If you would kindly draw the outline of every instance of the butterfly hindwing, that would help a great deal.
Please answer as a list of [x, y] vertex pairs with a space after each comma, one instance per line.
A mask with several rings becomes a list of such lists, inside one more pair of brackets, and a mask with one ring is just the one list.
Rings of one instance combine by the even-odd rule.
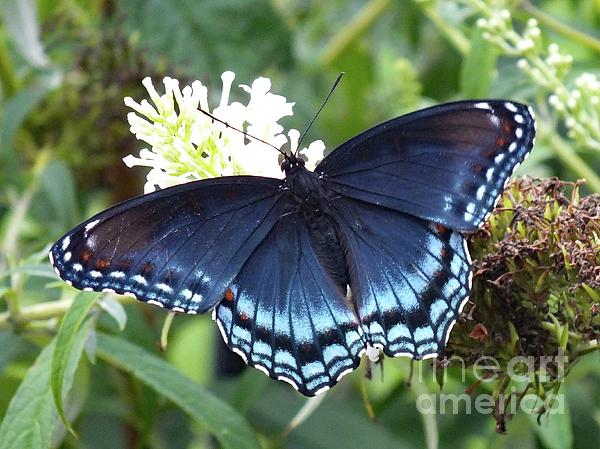
[[101, 291], [106, 290], [134, 296], [141, 300], [181, 312], [200, 313], [210, 309], [221, 299], [226, 288], [255, 248], [273, 227], [279, 215], [278, 207], [280, 180], [245, 176], [237, 176], [188, 183], [128, 200], [97, 215], [80, 225], [64, 236], [51, 248], [50, 257], [57, 273], [67, 282], [79, 289]]
[[470, 287], [470, 262], [464, 239], [461, 234], [450, 229], [403, 213], [347, 198], [338, 198], [334, 207], [342, 230], [345, 234], [351, 274], [350, 284], [361, 322], [370, 344], [383, 350], [389, 356], [408, 355], [415, 358], [432, 357], [443, 350], [450, 330], [467, 298]]
[[302, 217], [295, 212], [283, 215], [277, 224], [248, 260], [215, 311], [214, 317], [229, 348], [241, 355], [248, 363], [264, 372], [273, 378], [283, 380], [291, 384], [303, 394], [311, 396], [332, 386], [344, 375], [356, 368], [360, 362], [359, 357], [365, 346], [361, 329], [349, 303], [345, 300], [345, 292], [340, 289], [325, 272], [311, 244], [308, 231]]
[[467, 101], [440, 105], [405, 115], [374, 127], [343, 144], [320, 163], [315, 171], [326, 179], [331, 187], [340, 194], [387, 207], [442, 224], [459, 231], [472, 231], [482, 224], [501, 193], [506, 181], [531, 150], [535, 135], [535, 126], [531, 109], [524, 105], [506, 101]]

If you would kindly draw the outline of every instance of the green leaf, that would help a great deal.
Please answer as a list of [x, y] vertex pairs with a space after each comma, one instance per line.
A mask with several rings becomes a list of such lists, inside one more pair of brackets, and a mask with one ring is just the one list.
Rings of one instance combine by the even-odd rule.
[[[132, 31], [139, 33], [144, 46], [144, 52], [151, 60], [167, 56], [170, 63], [190, 74], [205, 73], [208, 66], [217, 85], [220, 85], [219, 75], [225, 70], [234, 70], [240, 83], [248, 83], [269, 66], [284, 67], [291, 63], [292, 51], [292, 38], [288, 28], [274, 8], [273, 2], [266, 0], [257, 0], [250, 2], [239, 0], [204, 0], [199, 8], [197, 0], [176, 0], [168, 2], [160, 0], [130, 0], [126, 5], [126, 16], [125, 25]], [[223, 27], [223, 17], [236, 17], [235, 26]], [[240, 48], [251, 48], [253, 51], [240, 51]], [[194, 48], [194, 55], [190, 58], [190, 48]]]
[[75, 182], [71, 171], [65, 162], [61, 161], [51, 161], [45, 168], [41, 180], [41, 189], [45, 196], [45, 202], [56, 216], [59, 218], [61, 226], [70, 227], [77, 221], [77, 210]]
[[41, 87], [34, 86], [22, 90], [13, 96], [4, 103], [4, 109], [0, 123], [0, 156], [5, 152], [9, 151], [15, 134], [25, 119], [29, 114], [41, 101], [48, 91]]
[[52, 279], [56, 279], [57, 278], [56, 274], [47, 262], [42, 264], [26, 264], [18, 266], [10, 270], [0, 273], [0, 278], [9, 276], [14, 273], [21, 273], [29, 275]]
[[259, 445], [252, 430], [244, 418], [237, 413], [232, 407], [214, 396], [205, 389], [182, 374], [167, 362], [120, 338], [103, 334], [97, 334], [97, 345], [98, 357], [123, 370], [130, 373], [159, 393], [169, 399], [203, 425], [209, 433], [214, 434], [224, 448], [237, 449], [258, 449]]
[[48, 66], [50, 62], [48, 57], [45, 52], [40, 37], [40, 25], [37, 16], [37, 11], [36, 2], [32, 0], [3, 0], [0, 2], [2, 17], [4, 20], [4, 25], [11, 36], [15, 45], [19, 50], [24, 59], [31, 65], [38, 68], [43, 68]]
[[541, 417], [539, 425], [537, 422], [537, 415], [529, 413], [528, 416], [532, 422], [536, 433], [542, 442], [542, 446], [548, 449], [569, 449], [573, 447], [573, 431], [571, 422], [571, 418], [565, 393], [558, 393], [555, 398], [557, 402], [553, 404], [552, 409]]
[[489, 96], [489, 91], [495, 71], [498, 54], [498, 50], [494, 44], [486, 40], [482, 35], [482, 30], [477, 27], [472, 32], [470, 50], [463, 62], [460, 81], [462, 94], [466, 98], [484, 98]]
[[116, 300], [114, 296], [110, 295], [107, 295], [102, 297], [99, 303], [100, 307], [110, 315], [117, 324], [120, 331], [124, 331], [127, 321], [127, 315], [124, 308], [122, 304]]
[[[2, 372], [5, 366], [15, 355], [19, 350], [21, 346], [21, 339], [19, 336], [8, 330], [0, 331], [0, 372]], [[0, 288], [0, 296], [1, 294], [1, 286]]]
[[[0, 449], [39, 449], [50, 448], [58, 419], [50, 383], [52, 360], [57, 341], [55, 337], [41, 352], [21, 383], [9, 405], [0, 428]], [[81, 350], [92, 327], [88, 325], [81, 327], [74, 340], [78, 343], [72, 349], [65, 371], [63, 386], [63, 391], [68, 391], [72, 385], [73, 377], [81, 356]]]
[[63, 319], [56, 338], [57, 343], [53, 356], [51, 367], [51, 387], [57, 411], [66, 428], [72, 433], [75, 434], [65, 415], [63, 401], [64, 391], [65, 374], [75, 350], [80, 351], [76, 358], [79, 358], [85, 345], [77, 339], [81, 337], [79, 331], [85, 321], [88, 317], [89, 312], [96, 303], [99, 297], [98, 293], [92, 295], [85, 293], [81, 293], [74, 300], [71, 306], [66, 313]]

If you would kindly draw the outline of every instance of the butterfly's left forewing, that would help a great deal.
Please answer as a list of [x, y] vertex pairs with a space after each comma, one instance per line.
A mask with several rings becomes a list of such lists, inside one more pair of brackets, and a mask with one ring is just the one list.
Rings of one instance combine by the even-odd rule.
[[126, 201], [95, 216], [75, 228], [60, 239], [50, 250], [51, 261], [59, 276], [74, 287], [85, 290], [110, 291], [133, 296], [141, 300], [181, 312], [201, 313], [211, 309], [221, 299], [226, 288], [254, 250], [270, 231], [279, 217], [281, 180], [246, 176], [237, 176], [187, 183]]
[[459, 231], [472, 231], [481, 225], [495, 204], [513, 170], [523, 161], [533, 147], [535, 135], [535, 124], [531, 109], [524, 105], [502, 100], [466, 101], [436, 106], [399, 117], [372, 128], [343, 144], [324, 159], [315, 170], [338, 194], [386, 207], [442, 224]]

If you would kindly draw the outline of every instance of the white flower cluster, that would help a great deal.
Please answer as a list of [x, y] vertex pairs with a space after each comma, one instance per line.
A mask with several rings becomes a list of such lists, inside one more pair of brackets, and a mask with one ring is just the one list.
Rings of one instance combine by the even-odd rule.
[[[139, 157], [128, 155], [123, 160], [128, 167], [141, 166], [151, 167], [144, 189], [145, 193], [190, 181], [212, 177], [239, 174], [249, 174], [261, 176], [282, 177], [278, 159], [280, 154], [276, 149], [257, 140], [245, 136], [233, 127], [279, 148], [289, 141], [290, 152], [297, 148], [300, 133], [292, 128], [285, 136], [283, 127], [277, 122], [284, 116], [291, 116], [294, 103], [288, 103], [285, 97], [271, 93], [271, 81], [267, 78], [257, 78], [251, 86], [243, 85], [238, 86], [250, 96], [246, 105], [238, 102], [229, 103], [229, 97], [235, 73], [227, 71], [221, 77], [223, 84], [219, 105], [211, 111], [208, 104], [208, 89], [199, 81], [195, 81], [181, 90], [177, 79], [164, 77], [165, 94], [161, 95], [155, 89], [149, 77], [141, 81], [146, 88], [153, 104], [145, 99], [138, 103], [128, 96], [124, 100], [126, 105], [134, 110], [127, 116], [131, 132], [151, 147], [140, 150]], [[308, 160], [306, 165], [311, 170], [322, 159], [325, 147], [319, 139], [300, 151]], [[211, 114], [228, 125], [214, 121], [201, 112], [198, 108]]]
[[600, 150], [600, 131], [598, 127], [600, 123], [600, 82], [594, 74], [585, 72], [576, 78], [575, 83], [576, 88], [570, 89], [560, 89], [555, 91], [549, 98], [549, 103], [564, 119], [565, 126], [568, 128], [570, 137], [580, 142], [582, 145]]
[[576, 79], [574, 89], [567, 85], [567, 78], [572, 66], [573, 56], [561, 52], [559, 46], [553, 42], [546, 49], [543, 45], [541, 31], [536, 19], [530, 18], [521, 35], [514, 30], [510, 11], [504, 7], [508, 4], [502, 0], [463, 0], [483, 15], [477, 22], [478, 26], [484, 30], [484, 37], [499, 46], [505, 54], [520, 57], [517, 64], [530, 78], [537, 85], [549, 93], [548, 102], [563, 120], [569, 131], [569, 136], [583, 146], [600, 150], [600, 85], [596, 76], [590, 73], [584, 73]]
[[525, 56], [529, 53], [533, 53], [538, 52], [542, 45], [541, 38], [541, 32], [536, 19], [528, 19], [527, 26], [522, 35], [518, 34], [513, 28], [511, 12], [507, 9], [500, 9], [486, 8], [488, 16], [479, 18], [476, 23], [479, 28], [483, 29], [483, 36], [488, 40], [497, 44], [507, 55], [520, 56]]

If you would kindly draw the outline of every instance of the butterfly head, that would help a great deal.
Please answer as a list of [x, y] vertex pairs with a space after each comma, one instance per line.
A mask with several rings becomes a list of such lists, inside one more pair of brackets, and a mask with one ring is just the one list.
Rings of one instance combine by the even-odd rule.
[[304, 169], [305, 161], [299, 158], [294, 155], [288, 155], [286, 154], [283, 161], [282, 161], [280, 166], [282, 171], [286, 173], [286, 176], [290, 175], [290, 174], [295, 172], [299, 169]]

